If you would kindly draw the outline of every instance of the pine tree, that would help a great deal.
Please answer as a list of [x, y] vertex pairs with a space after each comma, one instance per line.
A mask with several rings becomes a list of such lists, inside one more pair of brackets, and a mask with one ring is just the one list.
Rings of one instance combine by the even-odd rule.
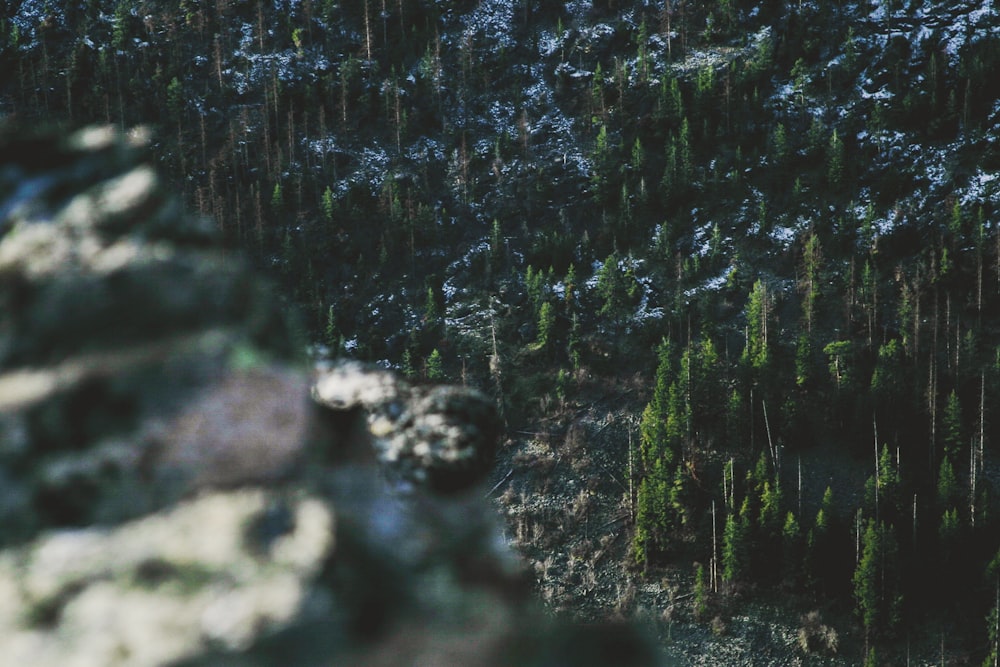
[[443, 364], [442, 357], [439, 351], [435, 348], [427, 358], [425, 364], [425, 375], [426, 379], [432, 382], [443, 382], [446, 378], [443, 368]]
[[843, 144], [835, 128], [831, 136], [827, 152], [827, 175], [829, 184], [834, 188], [838, 188], [843, 183], [845, 161]]
[[185, 95], [182, 84], [177, 77], [173, 77], [169, 83], [166, 90], [167, 100], [167, 109], [172, 119], [177, 123], [181, 123], [181, 114], [184, 108], [185, 102]]
[[778, 123], [772, 134], [771, 141], [771, 150], [775, 164], [780, 167], [784, 166], [788, 157], [788, 143], [786, 129], [783, 123]]
[[986, 581], [988, 586], [987, 590], [992, 594], [993, 605], [986, 619], [987, 632], [989, 651], [982, 667], [1000, 667], [1000, 550], [986, 567]]
[[707, 613], [708, 609], [708, 585], [706, 579], [705, 567], [700, 563], [696, 563], [695, 568], [694, 600], [693, 604], [695, 617], [699, 619], [704, 617]]
[[537, 333], [535, 344], [535, 349], [544, 350], [548, 349], [551, 341], [552, 332], [555, 322], [555, 311], [550, 302], [544, 301], [539, 310]]
[[744, 363], [759, 371], [764, 369], [769, 363], [769, 322], [771, 306], [770, 299], [767, 288], [761, 280], [757, 280], [751, 292], [745, 309], [747, 332], [747, 340], [743, 355]]
[[591, 176], [591, 183], [594, 202], [600, 206], [606, 206], [610, 201], [612, 189], [609, 179], [612, 162], [611, 149], [606, 126], [602, 123], [595, 140], [593, 155], [593, 172]]
[[433, 287], [428, 286], [426, 291], [423, 318], [425, 325], [432, 326], [437, 323], [439, 316], [439, 310], [436, 296]]
[[284, 199], [282, 187], [280, 182], [276, 182], [272, 191], [271, 204], [272, 211], [277, 214], [281, 212], [284, 208]]
[[953, 462], [957, 460], [959, 450], [964, 440], [962, 429], [962, 414], [960, 402], [956, 393], [953, 389], [947, 397], [942, 420], [942, 433], [945, 457], [950, 458]]
[[734, 583], [742, 574], [746, 566], [745, 555], [744, 531], [738, 518], [731, 512], [727, 517], [723, 533], [723, 548], [722, 553], [723, 571], [722, 575], [725, 582]]
[[849, 340], [832, 342], [824, 347], [823, 352], [827, 355], [829, 360], [828, 367], [831, 378], [838, 390], [848, 389], [851, 385], [853, 380], [853, 343]]
[[336, 204], [333, 193], [329, 185], [323, 191], [321, 204], [324, 218], [329, 223], [333, 223], [334, 215], [336, 208]]
[[892, 528], [887, 528], [885, 524], [870, 520], [867, 524], [862, 541], [862, 554], [853, 576], [854, 594], [859, 615], [868, 636], [885, 634], [891, 632], [899, 620], [902, 598], [899, 585], [898, 548]]
[[491, 226], [490, 245], [490, 256], [489, 265], [491, 274], [497, 273], [501, 266], [504, 256], [504, 249], [502, 246], [502, 233], [500, 224], [498, 219], [494, 219]]
[[572, 315], [570, 329], [566, 347], [567, 355], [574, 370], [579, 370], [582, 366], [582, 359], [579, 321], [576, 311]]
[[762, 531], [766, 535], [777, 535], [781, 524], [781, 502], [782, 495], [780, 486], [776, 481], [772, 484], [771, 480], [765, 480], [761, 492], [760, 500], [759, 525]]
[[1000, 666], [1000, 595], [997, 595], [997, 601], [991, 609], [986, 618], [986, 623], [989, 651], [981, 667], [996, 667]]
[[821, 281], [820, 272], [822, 260], [822, 253], [818, 236], [815, 232], [811, 232], [808, 237], [804, 246], [802, 263], [803, 269], [800, 290], [803, 294], [802, 309], [807, 331], [811, 333], [817, 302], [820, 296], [820, 287]]
[[723, 533], [722, 561], [723, 571], [723, 580], [728, 583], [733, 583], [745, 576], [750, 564], [749, 523], [749, 513], [747, 499], [745, 498], [738, 517], [733, 511], [728, 514]]
[[803, 557], [801, 530], [793, 512], [789, 511], [786, 515], [782, 531], [782, 576], [785, 582], [795, 585], [800, 580]]
[[963, 496], [955, 471], [948, 457], [944, 457], [941, 462], [939, 470], [937, 486], [937, 496], [938, 506], [943, 510], [954, 508], [962, 504]]

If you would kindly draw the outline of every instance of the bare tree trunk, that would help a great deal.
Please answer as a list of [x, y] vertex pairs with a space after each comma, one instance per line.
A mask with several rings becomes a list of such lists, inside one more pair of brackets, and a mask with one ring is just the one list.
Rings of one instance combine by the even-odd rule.
[[713, 531], [712, 535], [713, 547], [713, 551], [710, 576], [711, 576], [712, 586], [713, 593], [717, 592], [717, 565], [718, 561], [717, 538], [717, 528], [716, 505], [714, 499], [712, 502], [712, 521]]
[[797, 506], [797, 514], [801, 522], [802, 518], [802, 471], [801, 454], [798, 457], [798, 483]]
[[932, 353], [929, 367], [928, 386], [927, 398], [930, 417], [929, 457], [928, 461], [930, 472], [934, 471], [934, 464], [936, 436], [936, 406], [937, 378], [936, 357]]
[[371, 49], [370, 11], [369, 10], [368, 0], [364, 0], [364, 13], [365, 35], [366, 57], [367, 62], [372, 60]]
[[629, 504], [630, 516], [633, 523], [635, 522], [635, 505], [634, 482], [634, 466], [633, 443], [631, 423], [628, 429], [628, 459], [629, 471], [628, 482]]
[[984, 454], [985, 432], [985, 371], [981, 371], [981, 384], [980, 407], [980, 420], [979, 445], [979, 470], [981, 473], [984, 469]]
[[768, 445], [772, 460], [772, 464], [774, 468], [775, 480], [777, 481], [780, 475], [779, 468], [778, 453], [772, 439], [766, 407], [766, 402], [762, 401], [762, 406], [768, 440]]
[[877, 523], [879, 519], [879, 497], [880, 475], [880, 461], [878, 445], [877, 426], [877, 422], [873, 414], [874, 444], [875, 470], [875, 519]]

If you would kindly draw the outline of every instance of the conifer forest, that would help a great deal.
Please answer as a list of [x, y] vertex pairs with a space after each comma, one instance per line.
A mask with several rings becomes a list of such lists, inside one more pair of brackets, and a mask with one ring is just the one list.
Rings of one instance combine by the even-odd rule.
[[985, 0], [10, 0], [0, 6], [0, 116], [40, 125], [149, 127], [161, 168], [189, 209], [210, 217], [228, 242], [270, 273], [300, 317], [316, 358], [350, 357], [397, 369], [415, 381], [467, 383], [495, 396], [507, 429], [490, 493], [552, 612], [589, 619], [619, 616], [641, 619], [679, 665], [710, 645], [747, 640], [740, 627], [749, 615], [787, 625], [792, 648], [763, 664], [998, 664], [1000, 655], [1000, 8]]

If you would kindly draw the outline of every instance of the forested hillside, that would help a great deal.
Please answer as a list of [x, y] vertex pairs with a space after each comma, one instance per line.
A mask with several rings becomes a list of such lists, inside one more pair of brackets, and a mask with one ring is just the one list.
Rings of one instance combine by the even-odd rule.
[[[511, 434], [496, 477], [515, 537], [540, 571], [540, 586], [555, 606], [593, 617], [663, 604], [642, 592], [668, 578], [684, 589], [687, 618], [723, 633], [729, 615], [778, 589], [801, 613], [820, 608], [837, 621], [836, 633], [813, 616], [802, 623], [802, 653], [839, 652], [849, 664], [904, 661], [912, 641], [941, 642], [942, 658], [997, 665], [1000, 586], [1000, 202], [1000, 14], [990, 1], [782, 2], [778, 0], [579, 0], [571, 2], [481, 0], [13, 0], [0, 9], [0, 114], [30, 121], [153, 126], [164, 167], [193, 208], [213, 218], [229, 240], [274, 272], [324, 355], [346, 355], [394, 366], [416, 379], [465, 381], [494, 393]], [[577, 499], [559, 520], [528, 501], [552, 493]], [[582, 566], [548, 588], [546, 552]], [[590, 593], [616, 589], [618, 601], [594, 605]], [[606, 507], [601, 521], [590, 521], [590, 505]], [[554, 490], [552, 481], [572, 478], [577, 486]]]

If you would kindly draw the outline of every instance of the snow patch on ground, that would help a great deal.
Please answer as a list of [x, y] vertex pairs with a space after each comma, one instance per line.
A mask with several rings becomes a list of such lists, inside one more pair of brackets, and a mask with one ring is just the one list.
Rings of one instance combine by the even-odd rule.
[[482, 0], [477, 8], [464, 17], [463, 23], [465, 24], [467, 34], [475, 35], [492, 43], [495, 47], [510, 48], [515, 45], [512, 28], [514, 13], [513, 3], [509, 0]]

